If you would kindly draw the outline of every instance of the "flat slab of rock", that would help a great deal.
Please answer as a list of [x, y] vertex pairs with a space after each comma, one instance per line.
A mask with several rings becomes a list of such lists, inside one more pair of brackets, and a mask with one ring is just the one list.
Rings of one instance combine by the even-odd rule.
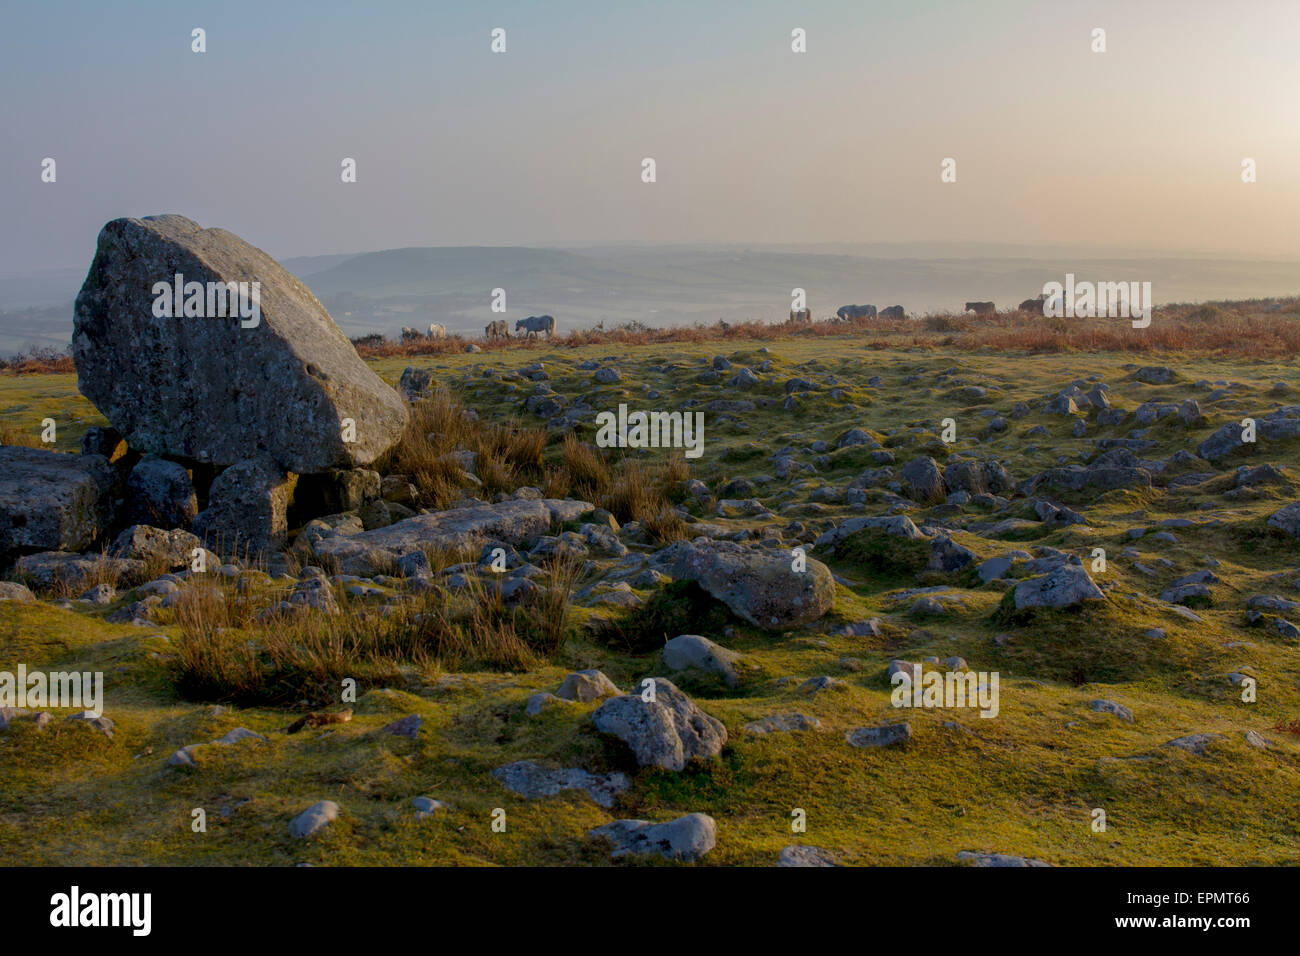
[[699, 813], [692, 813], [669, 822], [656, 824], [641, 820], [618, 820], [589, 831], [588, 837], [607, 840], [612, 846], [611, 857], [618, 857], [630, 854], [658, 854], [668, 859], [689, 862], [696, 862], [716, 846], [716, 823], [712, 817]]
[[804, 557], [804, 570], [794, 571], [794, 559], [788, 550], [775, 551], [747, 547], [731, 542], [714, 542], [709, 544], [685, 544], [679, 549], [671, 566], [670, 574], [676, 579], [694, 581], [709, 594], [726, 605], [736, 616], [765, 629], [784, 630], [806, 625], [822, 617], [834, 607], [835, 583], [827, 565], [810, 557]]
[[[222, 466], [266, 456], [287, 472], [310, 473], [369, 464], [397, 440], [410, 417], [406, 403], [365, 364], [349, 341], [308, 288], [264, 252], [225, 230], [204, 228], [180, 215], [111, 220], [101, 231], [94, 260], [76, 301], [72, 347], [80, 391], [102, 412], [135, 450]], [[258, 318], [208, 316], [207, 283], [246, 283], [259, 282]], [[174, 283], [177, 274], [202, 289], [203, 315], [155, 316], [155, 283]], [[344, 441], [344, 420], [355, 422], [355, 441]]]
[[834, 867], [838, 865], [834, 860], [832, 854], [822, 848], [798, 845], [790, 845], [782, 849], [777, 865], [779, 867]]
[[1125, 722], [1131, 723], [1135, 720], [1131, 709], [1114, 701], [1106, 699], [1093, 699], [1088, 705], [1093, 711], [1112, 715]]
[[87, 548], [108, 529], [112, 493], [116, 479], [115, 471], [106, 458], [99, 455], [79, 455], [3, 444], [0, 448], [0, 556], [23, 551], [79, 551]]
[[667, 770], [682, 771], [691, 760], [704, 760], [718, 755], [728, 739], [725, 725], [698, 708], [690, 698], [669, 681], [662, 678], [653, 678], [655, 685], [655, 701], [643, 700], [640, 692], [610, 699], [592, 714], [592, 720], [598, 730], [618, 737], [629, 745], [640, 766], [656, 766]]
[[912, 738], [912, 732], [909, 723], [898, 724], [875, 727], [864, 727], [853, 730], [846, 733], [846, 740], [852, 746], [859, 748], [876, 748], [889, 746], [906, 742]]
[[768, 716], [744, 725], [744, 731], [759, 736], [774, 733], [809, 731], [819, 729], [822, 725], [818, 719], [798, 713], [787, 713]]
[[630, 787], [630, 779], [624, 773], [594, 774], [579, 768], [555, 768], [537, 761], [523, 760], [496, 769], [493, 774], [507, 788], [529, 799], [553, 796], [565, 790], [575, 789], [584, 791], [599, 805], [607, 808], [613, 805], [618, 794]]
[[493, 539], [513, 545], [529, 544], [549, 532], [553, 522], [571, 521], [594, 509], [594, 505], [580, 501], [552, 499], [513, 499], [493, 504], [478, 505], [413, 516], [385, 527], [350, 535], [323, 535], [312, 542], [316, 556], [335, 562], [342, 572], [366, 576], [381, 572], [410, 552], [432, 548], [454, 550], [470, 547], [481, 539]]
[[974, 867], [1047, 867], [1052, 865], [1040, 860], [1007, 854], [972, 851], [959, 851], [957, 855], [958, 860], [969, 861]]
[[1214, 741], [1226, 739], [1223, 735], [1215, 733], [1200, 733], [1176, 738], [1166, 742], [1165, 746], [1169, 746], [1184, 750], [1189, 753], [1199, 756], [1204, 756], [1208, 748]]

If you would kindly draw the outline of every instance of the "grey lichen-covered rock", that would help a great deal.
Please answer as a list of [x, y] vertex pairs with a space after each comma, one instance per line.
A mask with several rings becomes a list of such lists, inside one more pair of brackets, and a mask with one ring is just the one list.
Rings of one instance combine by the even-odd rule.
[[630, 747], [639, 765], [681, 771], [693, 760], [705, 760], [718, 755], [727, 741], [727, 733], [724, 725], [698, 708], [691, 699], [667, 679], [653, 677], [656, 699], [647, 702], [640, 693], [616, 697], [603, 704], [591, 717], [598, 731], [619, 737]]
[[993, 459], [981, 460], [963, 459], [946, 464], [943, 473], [944, 484], [949, 492], [964, 490], [973, 495], [983, 493], [1000, 494], [1013, 488], [1014, 482], [1001, 463]]
[[903, 466], [899, 475], [905, 496], [922, 503], [931, 503], [942, 501], [947, 493], [943, 474], [934, 459], [927, 456], [922, 456], [913, 459]]
[[1198, 756], [1204, 756], [1208, 748], [1214, 741], [1226, 739], [1223, 734], [1211, 733], [1198, 733], [1177, 738], [1167, 741], [1165, 745], [1177, 748]]
[[350, 535], [324, 534], [312, 541], [315, 555], [346, 573], [368, 575], [385, 570], [401, 558], [417, 550], [464, 550], [486, 539], [517, 545], [530, 543], [550, 531], [552, 524], [575, 520], [595, 508], [588, 502], [553, 499], [511, 499], [493, 504], [475, 505], [413, 516], [384, 527]]
[[597, 669], [589, 669], [568, 674], [554, 695], [560, 700], [586, 703], [606, 697], [620, 695], [621, 691], [605, 674]]
[[44, 449], [5, 445], [0, 447], [0, 556], [23, 551], [79, 551], [89, 547], [108, 529], [116, 473], [103, 456], [61, 453]]
[[927, 570], [950, 573], [964, 569], [978, 558], [977, 553], [954, 541], [948, 535], [937, 535], [931, 542], [931, 552]]
[[[286, 472], [315, 473], [331, 467], [353, 467], [371, 462], [397, 441], [410, 415], [400, 396], [372, 372], [309, 289], [264, 252], [223, 229], [205, 229], [185, 217], [168, 215], [112, 220], [101, 231], [94, 260], [76, 301], [72, 347], [81, 391], [138, 451], [224, 466], [265, 456]], [[154, 316], [155, 283], [174, 283], [177, 273], [188, 283], [202, 283], [205, 314], [207, 283], [259, 283], [258, 315], [254, 317]], [[355, 441], [345, 441], [344, 426], [348, 418], [355, 422]]]
[[222, 554], [260, 554], [283, 546], [288, 534], [287, 514], [295, 479], [281, 472], [266, 459], [238, 463], [223, 471], [211, 485], [208, 507], [196, 517], [193, 529], [206, 546]]
[[804, 731], [810, 731], [818, 729], [822, 726], [820, 721], [816, 718], [797, 713], [786, 713], [767, 716], [751, 722], [744, 725], [744, 730], [749, 733], [762, 736], [773, 733]]
[[599, 805], [607, 808], [613, 805], [618, 794], [630, 787], [630, 779], [624, 773], [594, 774], [580, 768], [556, 768], [537, 761], [521, 760], [493, 770], [493, 776], [509, 789], [528, 799], [534, 799], [555, 795], [565, 790], [575, 789], [584, 791]]
[[835, 589], [832, 573], [826, 565], [810, 557], [803, 557], [802, 570], [795, 570], [796, 562], [789, 551], [773, 551], [747, 547], [730, 541], [681, 545], [669, 572], [675, 579], [695, 581], [705, 591], [726, 605], [734, 614], [755, 625], [767, 629], [784, 630], [809, 624], [833, 609]]
[[957, 856], [958, 860], [969, 861], [970, 865], [983, 868], [988, 867], [1047, 867], [1051, 865], [1041, 860], [1006, 854], [971, 851], [958, 851]]
[[26, 586], [18, 582], [6, 581], [0, 581], [0, 602], [8, 601], [13, 603], [26, 604], [34, 603], [36, 598]]
[[169, 571], [189, 566], [193, 559], [193, 552], [201, 546], [197, 536], [184, 530], [168, 530], [142, 525], [133, 525], [120, 533], [108, 550], [109, 556], [115, 558], [141, 560], [153, 567], [164, 567]]
[[911, 740], [912, 736], [911, 726], [907, 723], [890, 725], [858, 728], [846, 733], [846, 740], [852, 746], [859, 748], [877, 748], [904, 743]]
[[815, 548], [833, 550], [837, 544], [862, 531], [871, 531], [908, 540], [925, 540], [928, 536], [919, 529], [911, 519], [905, 515], [890, 515], [886, 516], [863, 516], [851, 518], [819, 536], [815, 542]]
[[1267, 526], [1296, 538], [1300, 538], [1300, 500], [1287, 505], [1270, 516], [1267, 522]]
[[1081, 565], [1065, 564], [1047, 574], [1022, 581], [1016, 585], [1013, 593], [1016, 610], [1034, 607], [1071, 607], [1086, 601], [1103, 599], [1104, 595]]
[[1112, 715], [1125, 722], [1134, 723], [1134, 717], [1131, 709], [1114, 701], [1106, 699], [1093, 699], [1088, 705], [1093, 711]]
[[198, 512], [197, 496], [189, 471], [180, 464], [152, 455], [144, 456], [132, 469], [126, 481], [126, 509], [125, 520], [130, 523], [167, 528], [188, 528]]
[[791, 845], [785, 847], [781, 850], [777, 867], [833, 867], [837, 866], [832, 854], [822, 848], [798, 845]]
[[705, 675], [717, 675], [731, 688], [738, 686], [739, 678], [736, 670], [737, 654], [703, 637], [696, 635], [679, 635], [666, 642], [662, 652], [663, 664], [670, 670], [678, 672], [698, 672]]
[[317, 803], [296, 817], [290, 824], [289, 828], [291, 836], [301, 839], [312, 835], [336, 819], [340, 811], [340, 806], [336, 802], [326, 800]]
[[716, 846], [716, 823], [712, 817], [699, 813], [692, 813], [669, 822], [657, 824], [641, 820], [618, 820], [589, 831], [588, 837], [607, 840], [612, 846], [611, 856], [618, 857], [630, 854], [658, 854], [668, 859], [689, 862], [696, 862]]

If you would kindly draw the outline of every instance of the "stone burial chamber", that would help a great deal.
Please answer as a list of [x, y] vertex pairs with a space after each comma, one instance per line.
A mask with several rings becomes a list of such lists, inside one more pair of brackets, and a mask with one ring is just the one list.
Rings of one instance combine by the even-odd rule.
[[309, 288], [264, 252], [224, 229], [206, 228], [180, 215], [117, 219], [103, 226], [86, 280], [76, 300], [72, 349], [81, 392], [100, 410], [134, 453], [175, 462], [212, 479], [205, 507], [194, 520], [194, 531], [221, 551], [257, 551], [284, 544], [286, 510], [298, 478], [360, 469], [373, 462], [398, 440], [410, 417], [406, 401], [367, 366]]

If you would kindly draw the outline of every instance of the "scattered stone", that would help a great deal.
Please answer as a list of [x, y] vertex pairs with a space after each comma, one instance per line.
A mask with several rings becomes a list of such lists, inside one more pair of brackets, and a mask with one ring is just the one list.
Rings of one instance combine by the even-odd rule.
[[602, 672], [596, 669], [589, 669], [569, 674], [555, 693], [560, 700], [587, 703], [609, 696], [621, 695], [619, 688]]
[[818, 719], [798, 713], [771, 715], [749, 723], [745, 724], [743, 729], [748, 733], [760, 736], [775, 733], [810, 731], [820, 729], [822, 725]]
[[630, 854], [658, 854], [668, 859], [689, 862], [696, 862], [716, 846], [716, 823], [712, 817], [699, 813], [692, 813], [667, 823], [654, 824], [644, 820], [618, 820], [589, 831], [588, 837], [607, 840], [612, 846], [611, 856], [615, 858]]
[[304, 811], [291, 822], [289, 828], [291, 836], [300, 839], [313, 835], [332, 822], [339, 816], [340, 806], [334, 801], [321, 801]]
[[846, 733], [846, 740], [851, 746], [859, 748], [879, 748], [907, 742], [912, 739], [912, 730], [908, 723], [897, 724], [874, 727], [861, 727]]
[[781, 851], [777, 867], [834, 867], [838, 865], [829, 851], [817, 847], [797, 845], [785, 846]]
[[1134, 717], [1130, 709], [1113, 701], [1105, 699], [1095, 699], [1089, 702], [1089, 707], [1096, 712], [1110, 714], [1125, 722], [1134, 723]]
[[499, 768], [492, 773], [507, 788], [529, 799], [552, 796], [564, 790], [575, 789], [584, 791], [599, 805], [607, 808], [612, 807], [618, 794], [630, 788], [630, 780], [621, 771], [609, 774], [593, 774], [579, 768], [560, 769], [532, 760], [521, 760]]
[[662, 652], [663, 663], [669, 670], [677, 672], [695, 671], [721, 677], [728, 687], [735, 688], [740, 684], [736, 669], [736, 663], [739, 658], [735, 653], [703, 637], [695, 635], [680, 635], [666, 642]]
[[705, 760], [718, 755], [727, 741], [727, 733], [723, 724], [701, 710], [671, 682], [662, 678], [653, 678], [656, 694], [653, 702], [643, 700], [641, 694], [629, 694], [606, 701], [591, 717], [598, 731], [619, 737], [630, 747], [639, 766], [657, 766], [667, 770], [682, 771], [691, 760]]

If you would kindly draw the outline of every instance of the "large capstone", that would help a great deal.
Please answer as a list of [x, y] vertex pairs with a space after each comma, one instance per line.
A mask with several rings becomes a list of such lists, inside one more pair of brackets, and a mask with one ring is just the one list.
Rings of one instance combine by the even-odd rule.
[[[268, 255], [226, 230], [203, 228], [185, 217], [169, 215], [110, 221], [100, 233], [95, 257], [76, 302], [73, 349], [80, 389], [138, 451], [221, 466], [266, 457], [285, 472], [314, 473], [331, 468], [352, 468], [372, 462], [398, 439], [410, 415], [399, 394], [373, 373], [309, 289]], [[176, 313], [172, 288], [181, 275], [180, 315]], [[231, 283], [246, 283], [248, 298], [231, 295]], [[244, 317], [234, 302], [241, 301], [253, 315]], [[257, 283], [256, 309], [251, 308], [253, 283]]]

